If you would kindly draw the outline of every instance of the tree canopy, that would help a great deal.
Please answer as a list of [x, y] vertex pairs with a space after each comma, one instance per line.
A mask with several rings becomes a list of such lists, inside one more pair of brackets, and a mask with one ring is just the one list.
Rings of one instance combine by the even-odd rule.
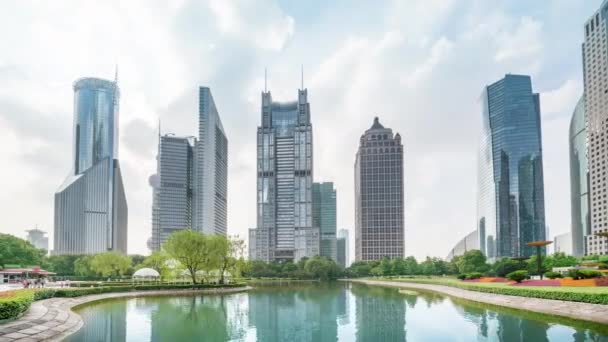
[[8, 265], [18, 265], [22, 267], [36, 265], [40, 265], [46, 252], [35, 248], [32, 244], [27, 241], [8, 234], [0, 234], [0, 267], [4, 268]]
[[104, 277], [112, 276], [117, 277], [121, 276], [127, 272], [131, 266], [132, 261], [130, 257], [120, 254], [116, 252], [107, 252], [105, 253], [96, 254], [90, 261], [90, 269], [94, 272]]

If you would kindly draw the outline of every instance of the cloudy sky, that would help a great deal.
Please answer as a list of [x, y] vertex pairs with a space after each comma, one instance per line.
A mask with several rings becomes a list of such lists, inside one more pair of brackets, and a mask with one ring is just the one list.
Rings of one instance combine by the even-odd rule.
[[37, 225], [53, 234], [53, 194], [70, 170], [72, 131], [73, 80], [86, 76], [113, 78], [115, 65], [119, 64], [119, 83], [122, 91], [120, 121], [120, 155], [129, 206], [129, 253], [148, 253], [145, 242], [151, 233], [151, 191], [147, 179], [155, 171], [156, 127], [160, 117], [163, 131], [195, 136], [197, 113], [197, 85], [210, 86], [229, 139], [229, 233], [246, 237], [247, 229], [255, 225], [255, 132], [260, 120], [260, 102], [264, 81], [264, 68], [268, 68], [268, 86], [276, 100], [295, 100], [300, 82], [300, 66], [304, 64], [304, 83], [309, 92], [314, 132], [315, 176], [316, 181], [335, 181], [338, 193], [338, 228], [354, 229], [353, 161], [360, 134], [371, 125], [374, 115], [405, 138], [406, 253], [420, 258], [429, 254], [444, 257], [456, 242], [475, 227], [477, 138], [481, 119], [479, 98], [483, 87], [509, 73], [531, 74], [535, 91], [541, 94], [547, 223], [552, 235], [568, 231], [570, 221], [568, 147], [568, 125], [572, 111], [582, 91], [581, 46], [584, 22], [599, 6], [601, 1], [448, 0], [400, 1], [188, 1], [22, 1], [4, 2], [0, 14], [0, 161], [0, 232], [26, 236], [24, 231]]

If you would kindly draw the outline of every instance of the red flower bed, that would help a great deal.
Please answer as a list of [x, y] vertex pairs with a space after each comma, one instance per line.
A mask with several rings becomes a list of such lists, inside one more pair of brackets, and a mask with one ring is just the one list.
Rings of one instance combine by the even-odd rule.
[[524, 281], [521, 283], [513, 283], [512, 286], [561, 286], [561, 282], [558, 280], [553, 280], [548, 279], [544, 280], [530, 280]]
[[608, 277], [604, 277], [600, 278], [596, 278], [595, 281], [596, 286], [608, 286]]

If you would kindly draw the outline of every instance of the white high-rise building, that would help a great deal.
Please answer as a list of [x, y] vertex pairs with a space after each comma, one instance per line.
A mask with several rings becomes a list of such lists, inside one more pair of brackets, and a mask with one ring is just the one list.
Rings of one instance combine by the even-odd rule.
[[608, 17], [608, 1], [603, 1], [600, 9], [589, 18], [584, 26], [584, 42], [582, 46], [584, 81], [584, 99], [585, 113], [587, 117], [587, 123], [589, 182], [589, 192], [591, 233], [586, 240], [587, 246], [586, 254], [606, 254], [608, 250], [608, 238], [595, 236], [596, 233], [608, 231], [608, 211], [607, 200], [608, 182], [606, 178], [606, 165], [608, 161], [608, 145], [605, 141], [608, 137], [608, 74], [606, 67], [608, 63], [607, 48], [606, 24]]

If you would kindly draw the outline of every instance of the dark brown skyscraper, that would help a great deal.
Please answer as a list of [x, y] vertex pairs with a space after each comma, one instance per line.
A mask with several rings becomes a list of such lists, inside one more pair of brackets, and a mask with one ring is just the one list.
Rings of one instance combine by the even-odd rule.
[[377, 116], [372, 126], [361, 137], [355, 163], [355, 245], [357, 261], [366, 261], [379, 259], [385, 256], [391, 258], [404, 256], [404, 225], [403, 148], [399, 133], [393, 134], [392, 130], [381, 125]]

